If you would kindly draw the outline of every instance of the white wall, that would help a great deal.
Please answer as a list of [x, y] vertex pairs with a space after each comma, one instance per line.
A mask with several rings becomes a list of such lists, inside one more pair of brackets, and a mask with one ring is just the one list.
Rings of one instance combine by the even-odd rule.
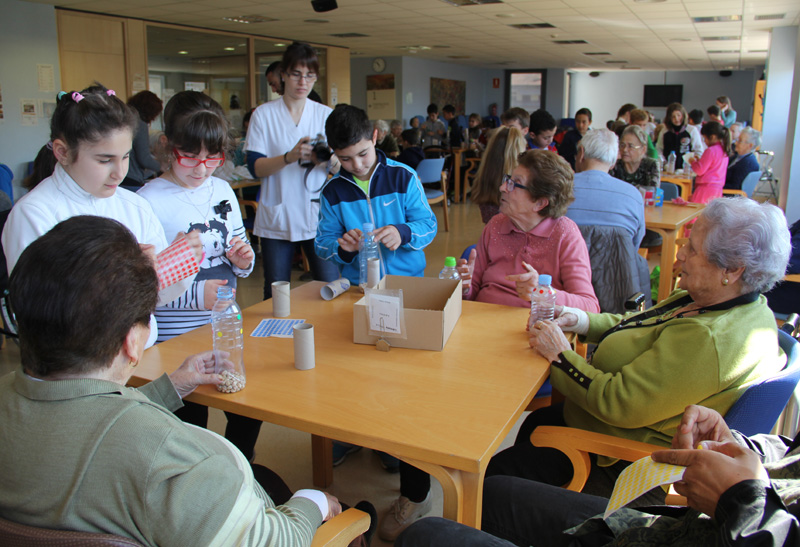
[[[502, 112], [503, 94], [503, 70], [484, 69], [411, 57], [385, 57], [386, 65], [385, 74], [395, 74], [397, 117], [403, 121], [404, 126], [408, 126], [408, 120], [412, 117], [418, 115], [426, 116], [426, 110], [430, 102], [430, 77], [466, 81], [466, 116], [475, 111], [483, 116], [488, 115], [488, 104], [497, 103]], [[372, 58], [351, 59], [351, 100], [354, 105], [366, 109], [366, 75], [376, 74], [372, 69]], [[501, 86], [497, 90], [492, 87], [492, 78], [500, 78]]]
[[[644, 85], [683, 84], [683, 104], [687, 111], [697, 108], [705, 111], [708, 106], [714, 104], [716, 97], [723, 95], [729, 96], [740, 120], [750, 120], [752, 115], [752, 106], [755, 84], [762, 71], [758, 70], [734, 71], [730, 77], [721, 77], [717, 71], [621, 71], [603, 72], [597, 77], [592, 77], [586, 72], [576, 72], [572, 74], [571, 87], [569, 91], [571, 115], [580, 108], [587, 107], [593, 112], [593, 126], [604, 127], [607, 120], [615, 119], [618, 108], [627, 102], [642, 106]], [[648, 107], [657, 118], [663, 118], [666, 109]]]
[[798, 132], [798, 96], [800, 92], [800, 33], [797, 27], [780, 27], [773, 29], [767, 68], [767, 87], [764, 116], [764, 124], [762, 149], [775, 151], [775, 160], [773, 164], [773, 172], [781, 182], [781, 205], [785, 207], [787, 219], [790, 223], [800, 218], [800, 136]]
[[[21, 182], [25, 175], [28, 162], [33, 160], [41, 147], [49, 140], [49, 119], [41, 117], [37, 118], [38, 125], [28, 126], [21, 125], [20, 99], [32, 99], [54, 101], [60, 86], [60, 79], [55, 12], [54, 6], [13, 0], [0, 0], [0, 49], [2, 60], [0, 64], [0, 88], [2, 92], [4, 118], [0, 123], [0, 162], [9, 166], [14, 174], [14, 200], [22, 195]], [[40, 92], [38, 87], [37, 64], [54, 65], [56, 92]]]

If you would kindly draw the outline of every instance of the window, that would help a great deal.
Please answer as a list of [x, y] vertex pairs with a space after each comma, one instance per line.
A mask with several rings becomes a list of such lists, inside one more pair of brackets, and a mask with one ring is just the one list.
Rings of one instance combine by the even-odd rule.
[[507, 109], [511, 107], [522, 107], [530, 113], [545, 107], [545, 98], [544, 94], [546, 77], [545, 79], [545, 70], [536, 70], [514, 71], [508, 70], [506, 73], [506, 100], [505, 105]]

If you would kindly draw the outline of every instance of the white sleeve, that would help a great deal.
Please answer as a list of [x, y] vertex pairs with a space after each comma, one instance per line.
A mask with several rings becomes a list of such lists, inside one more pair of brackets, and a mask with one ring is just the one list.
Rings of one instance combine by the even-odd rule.
[[53, 227], [57, 222], [47, 210], [36, 205], [30, 204], [25, 201], [20, 201], [12, 209], [6, 222], [2, 235], [3, 250], [5, 254], [8, 272], [10, 274], [23, 251], [34, 241]]

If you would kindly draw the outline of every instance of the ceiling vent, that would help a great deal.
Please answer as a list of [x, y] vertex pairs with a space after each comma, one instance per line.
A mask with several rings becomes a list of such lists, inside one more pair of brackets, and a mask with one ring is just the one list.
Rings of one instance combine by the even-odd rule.
[[784, 18], [786, 14], [765, 14], [761, 15], [756, 15], [753, 19], [757, 21], [770, 20], [779, 20]]
[[440, 0], [448, 4], [459, 7], [470, 6], [489, 4], [496, 4], [503, 3], [502, 0]]
[[534, 29], [551, 28], [555, 28], [555, 26], [551, 24], [547, 23], [529, 23], [525, 24], [512, 24], [507, 26], [519, 29]]

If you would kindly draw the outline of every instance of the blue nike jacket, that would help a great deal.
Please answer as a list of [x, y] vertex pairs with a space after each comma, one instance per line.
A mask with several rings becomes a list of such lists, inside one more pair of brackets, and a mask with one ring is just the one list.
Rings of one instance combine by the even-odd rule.
[[369, 180], [369, 196], [358, 185], [351, 174], [343, 169], [325, 185], [320, 195], [320, 214], [315, 244], [316, 253], [321, 258], [335, 261], [339, 266], [341, 274], [357, 286], [359, 279], [358, 252], [351, 253], [340, 249], [337, 239], [353, 228], [362, 229], [363, 223], [372, 222], [376, 229], [388, 225], [394, 225], [400, 233], [401, 245], [393, 252], [380, 244], [381, 262], [381, 275], [423, 276], [426, 263], [424, 248], [432, 242], [437, 232], [437, 220], [427, 201], [423, 188], [415, 171], [408, 166], [386, 158], [382, 151], [376, 150], [378, 163]]

